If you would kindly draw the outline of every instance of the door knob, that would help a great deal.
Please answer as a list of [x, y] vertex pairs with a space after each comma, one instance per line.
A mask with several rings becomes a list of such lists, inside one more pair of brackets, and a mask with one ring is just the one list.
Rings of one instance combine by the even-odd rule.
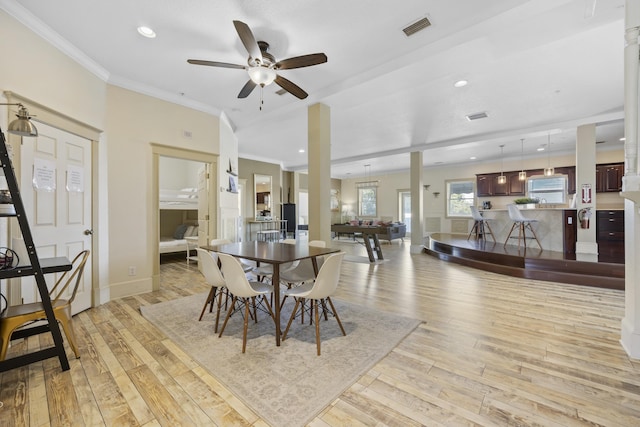
[[89, 229], [85, 229], [87, 230], [84, 230], [84, 235], [91, 235], [93, 234], [93, 230]]

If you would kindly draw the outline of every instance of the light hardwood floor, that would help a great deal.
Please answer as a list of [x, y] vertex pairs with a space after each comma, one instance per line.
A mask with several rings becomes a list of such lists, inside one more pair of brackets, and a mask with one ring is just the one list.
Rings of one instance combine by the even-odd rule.
[[[409, 255], [409, 243], [382, 246], [387, 261], [377, 265], [345, 261], [336, 298], [424, 320], [422, 324], [397, 347], [313, 420], [310, 426], [384, 426], [439, 425], [640, 426], [640, 363], [629, 359], [618, 342], [625, 295], [620, 291], [517, 279], [446, 263], [423, 254]], [[57, 358], [0, 374], [0, 426], [88, 425], [161, 426], [196, 425], [266, 425], [261, 419], [226, 390], [211, 375], [187, 357], [139, 314], [138, 307], [208, 290], [194, 265], [181, 262], [162, 265], [162, 290], [115, 301], [87, 311], [73, 318], [82, 358], [76, 360], [67, 346], [71, 369], [61, 373]], [[51, 343], [47, 334], [13, 345], [10, 355]], [[336, 242], [350, 252], [364, 253], [360, 245]]]

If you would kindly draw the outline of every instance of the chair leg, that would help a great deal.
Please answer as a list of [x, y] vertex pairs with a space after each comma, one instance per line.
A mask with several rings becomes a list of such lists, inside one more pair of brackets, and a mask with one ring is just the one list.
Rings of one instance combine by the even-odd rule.
[[286, 336], [291, 325], [295, 317], [295, 315], [300, 304], [300, 300], [299, 298], [295, 298], [295, 305], [288, 322], [282, 337], [283, 342], [286, 338]]
[[518, 223], [514, 222], [510, 231], [511, 232], [509, 232], [504, 244], [504, 247], [506, 247], [508, 241], [516, 226], [518, 226]]
[[476, 230], [478, 225], [478, 221], [474, 221], [474, 224], [467, 238], [468, 241], [475, 230]]
[[[247, 298], [244, 299], [245, 307], [245, 312], [243, 328], [243, 338], [242, 353], [245, 353], [246, 349], [246, 343], [248, 326], [249, 314], [249, 302]], [[255, 309], [255, 298], [253, 298], [254, 302], [254, 311]], [[256, 317], [256, 322], [257, 320], [257, 315]]]
[[321, 305], [323, 309], [323, 313], [324, 315], [325, 321], [328, 321], [328, 311], [327, 309], [325, 299], [321, 300]]
[[329, 303], [341, 330], [344, 336], [346, 336], [346, 333], [340, 320], [337, 312], [334, 306], [330, 297], [327, 297], [327, 300]]
[[75, 336], [72, 323], [71, 322], [71, 318], [67, 317], [67, 313], [57, 312], [56, 317], [61, 325], [66, 336], [70, 346], [75, 354], [76, 358], [80, 358], [79, 352], [75, 340]]
[[542, 249], [541, 245], [533, 228], [530, 222], [528, 223], [527, 224], [528, 228], [530, 229], [534, 238], [538, 244], [540, 248], [541, 249]]
[[[226, 309], [228, 300], [227, 302], [229, 296], [228, 291], [221, 290], [218, 294], [218, 305], [215, 324], [214, 333], [218, 333], [218, 328], [220, 316], [220, 312], [222, 308], [222, 303], [223, 293], [225, 297], [225, 307]], [[215, 296], [214, 299], [215, 301]]]
[[255, 323], [259, 322], [258, 321], [257, 316], [257, 312], [255, 296], [250, 298], [252, 299], [251, 300], [253, 308], [253, 315]]
[[266, 297], [266, 295], [262, 295], [263, 301], [268, 310], [270, 315], [272, 319], [275, 323], [275, 315]]
[[318, 299], [314, 300], [313, 299], [313, 303], [315, 311], [315, 327], [316, 337], [317, 351], [317, 355], [320, 356], [321, 354], [320, 333], [320, 324], [319, 320], [318, 303]]
[[235, 306], [236, 300], [237, 302], [237, 297], [233, 296], [232, 301], [226, 316], [219, 334], [219, 337], [221, 337], [223, 333], [229, 319]]
[[205, 311], [208, 304], [211, 303], [211, 307], [213, 307], [213, 302], [215, 298], [217, 288], [213, 287], [212, 286], [208, 295], [198, 320], [201, 321]]
[[8, 349], [9, 343], [11, 340], [11, 336], [14, 330], [19, 325], [15, 325], [8, 319], [3, 319], [0, 323], [0, 340], [2, 340], [0, 351], [0, 360], [5, 360]]
[[494, 243], [496, 242], [495, 237], [490, 226], [488, 222], [485, 221], [484, 224], [487, 228], [488, 230], [488, 234], [490, 234]]

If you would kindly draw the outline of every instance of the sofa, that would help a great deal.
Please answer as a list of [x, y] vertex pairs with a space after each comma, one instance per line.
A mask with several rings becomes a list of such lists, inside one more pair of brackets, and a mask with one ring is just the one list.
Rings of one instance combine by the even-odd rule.
[[384, 228], [386, 232], [384, 233], [377, 233], [378, 239], [381, 240], [386, 240], [390, 242], [395, 239], [401, 239], [403, 242], [406, 235], [406, 224], [402, 223], [393, 223], [395, 224], [382, 225], [378, 225]]

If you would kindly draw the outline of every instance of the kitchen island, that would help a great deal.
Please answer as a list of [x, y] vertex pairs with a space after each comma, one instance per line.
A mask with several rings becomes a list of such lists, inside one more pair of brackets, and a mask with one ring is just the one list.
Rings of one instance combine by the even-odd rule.
[[[561, 208], [535, 208], [533, 209], [522, 209], [522, 215], [528, 219], [535, 219], [538, 223], [531, 223], [541, 245], [543, 250], [562, 252], [575, 252], [576, 228], [576, 210]], [[489, 222], [497, 243], [504, 243], [513, 224], [506, 209], [481, 210], [483, 215]], [[535, 241], [527, 232], [527, 248], [533, 250], [540, 249]], [[515, 231], [507, 243], [514, 246], [518, 244], [518, 235]]]

